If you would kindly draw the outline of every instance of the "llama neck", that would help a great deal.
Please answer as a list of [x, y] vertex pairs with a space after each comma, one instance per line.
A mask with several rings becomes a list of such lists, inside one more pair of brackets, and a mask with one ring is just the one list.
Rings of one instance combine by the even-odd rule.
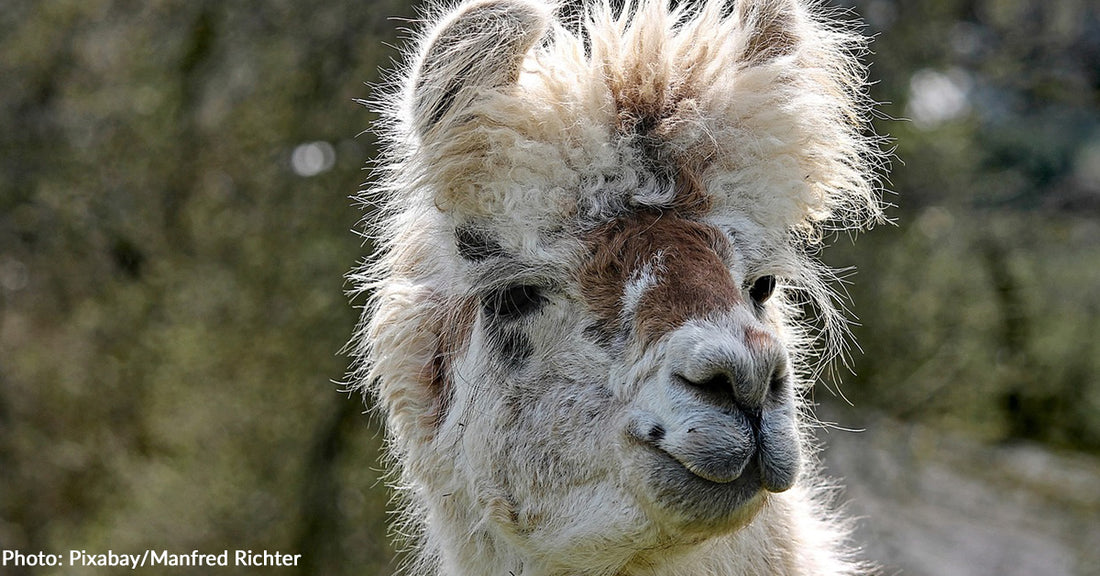
[[771, 495], [766, 505], [749, 525], [734, 533], [714, 539], [676, 555], [666, 556], [662, 550], [655, 555], [663, 560], [659, 566], [651, 561], [621, 575], [642, 576], [848, 576], [868, 573], [866, 567], [845, 557], [842, 552], [847, 530], [845, 526], [825, 519], [825, 508], [814, 499], [810, 491], [797, 487], [787, 492]]
[[795, 488], [786, 493], [773, 495], [752, 523], [737, 532], [676, 550], [662, 547], [651, 555], [643, 553], [614, 562], [614, 552], [609, 552], [606, 565], [583, 569], [567, 566], [554, 559], [533, 559], [518, 541], [491, 528], [491, 521], [453, 517], [446, 521], [441, 517], [429, 519], [427, 548], [422, 551], [436, 567], [416, 566], [409, 573], [422, 574], [433, 573], [439, 576], [827, 576], [841, 576], [867, 573], [866, 568], [837, 553], [846, 535], [845, 527], [825, 520], [823, 510], [804, 489]]

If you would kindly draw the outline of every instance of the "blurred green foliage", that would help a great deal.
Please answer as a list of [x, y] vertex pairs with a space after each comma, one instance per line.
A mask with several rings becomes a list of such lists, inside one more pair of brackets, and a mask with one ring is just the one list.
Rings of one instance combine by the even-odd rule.
[[858, 271], [848, 287], [859, 322], [853, 331], [863, 351], [855, 356], [855, 375], [845, 378], [845, 394], [858, 406], [869, 404], [895, 416], [951, 426], [990, 440], [1030, 439], [1072, 449], [1100, 451], [1100, 109], [1100, 6], [1083, 0], [869, 1], [857, 3], [875, 39], [871, 58], [872, 95], [883, 104], [877, 128], [895, 139], [896, 157], [887, 187], [896, 192], [895, 227], [880, 227], [853, 245], [843, 240], [824, 254], [836, 266], [855, 266]]
[[[371, 2], [8, 0], [0, 14], [0, 313], [0, 549], [102, 551], [264, 549], [303, 554], [302, 574], [390, 573], [393, 551], [384, 535], [386, 494], [377, 456], [381, 435], [358, 401], [336, 391], [348, 361], [339, 353], [359, 314], [344, 298], [343, 274], [371, 248], [352, 232], [361, 216], [349, 198], [370, 175], [362, 167], [374, 151], [369, 113], [352, 101], [368, 96], [379, 66], [388, 67], [410, 4], [397, 0]], [[865, 0], [854, 6], [871, 24], [874, 97], [884, 103], [877, 130], [895, 137], [897, 149], [890, 185], [897, 227], [881, 226], [853, 245], [844, 240], [824, 254], [832, 264], [859, 267], [849, 286], [862, 350], [843, 388], [855, 405], [950, 427], [990, 440], [1033, 439], [1072, 449], [1100, 451], [1100, 14], [1088, 0]], [[40, 573], [111, 573], [65, 569]]]
[[[353, 99], [365, 97], [378, 66], [388, 64], [396, 34], [391, 16], [411, 15], [408, 3], [190, 2], [7, 2], [0, 20], [0, 286], [0, 547], [59, 552], [84, 548], [93, 551], [265, 549], [304, 554], [301, 573], [387, 572], [392, 552], [384, 535], [386, 495], [380, 483], [377, 424], [360, 415], [362, 403], [336, 392], [348, 361], [338, 353], [350, 335], [357, 316], [344, 297], [343, 274], [370, 249], [351, 232], [360, 216], [349, 199], [368, 176], [362, 167], [374, 148], [370, 137], [357, 137], [371, 118]], [[308, 179], [295, 174], [290, 160], [297, 145], [316, 141], [330, 142], [336, 153], [331, 169]]]

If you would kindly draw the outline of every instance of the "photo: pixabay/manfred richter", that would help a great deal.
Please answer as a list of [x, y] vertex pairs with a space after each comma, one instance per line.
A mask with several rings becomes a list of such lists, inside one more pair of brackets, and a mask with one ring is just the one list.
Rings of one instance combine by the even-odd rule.
[[111, 550], [101, 553], [84, 550], [70, 550], [64, 553], [52, 553], [43, 551], [29, 552], [18, 550], [4, 550], [0, 556], [0, 567], [128, 567], [132, 569], [161, 566], [178, 567], [298, 567], [302, 554], [288, 554], [277, 551], [225, 550], [218, 552], [204, 552], [195, 550], [185, 553], [174, 553], [167, 550], [146, 550], [135, 554], [121, 553]]

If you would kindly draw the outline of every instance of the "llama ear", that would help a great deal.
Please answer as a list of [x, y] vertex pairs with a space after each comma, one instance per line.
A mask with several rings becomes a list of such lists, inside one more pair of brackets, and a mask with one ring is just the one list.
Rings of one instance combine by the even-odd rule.
[[442, 22], [426, 41], [414, 75], [412, 97], [414, 127], [421, 136], [427, 135], [434, 127], [451, 123], [485, 91], [514, 84], [518, 79], [521, 65], [528, 50], [545, 35], [549, 25], [550, 13], [544, 3], [527, 0], [477, 0], [463, 5]]
[[751, 64], [761, 64], [792, 53], [797, 49], [801, 37], [800, 28], [804, 15], [804, 8], [799, 0], [740, 0], [737, 4], [737, 15], [749, 34], [743, 58]]

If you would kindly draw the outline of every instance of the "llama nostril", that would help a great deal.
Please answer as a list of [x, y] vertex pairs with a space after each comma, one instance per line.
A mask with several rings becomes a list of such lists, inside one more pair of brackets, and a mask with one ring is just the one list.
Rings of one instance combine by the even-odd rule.
[[763, 386], [752, 384], [761, 380], [739, 377], [724, 370], [704, 378], [692, 379], [678, 374], [676, 378], [689, 388], [698, 391], [708, 402], [722, 406], [734, 407], [750, 416], [759, 414], [760, 409], [765, 401], [765, 393], [777, 398], [782, 397], [779, 392], [773, 392], [772, 385], [776, 386], [781, 392], [784, 382], [770, 382], [766, 392]]
[[711, 376], [697, 380], [692, 379], [682, 375], [676, 375], [679, 379], [691, 387], [708, 394], [726, 398], [733, 394], [734, 388], [730, 377], [724, 373], [718, 373]]

